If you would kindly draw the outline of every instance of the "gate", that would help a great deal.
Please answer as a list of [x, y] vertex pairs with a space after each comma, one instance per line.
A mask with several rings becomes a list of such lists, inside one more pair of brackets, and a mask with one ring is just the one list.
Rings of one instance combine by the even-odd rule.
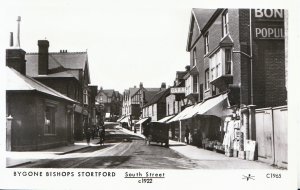
[[287, 127], [288, 129], [287, 120], [287, 106], [283, 106], [279, 107], [271, 108], [256, 109], [255, 112], [256, 134], [256, 139], [258, 146], [258, 160], [281, 167], [287, 167]]

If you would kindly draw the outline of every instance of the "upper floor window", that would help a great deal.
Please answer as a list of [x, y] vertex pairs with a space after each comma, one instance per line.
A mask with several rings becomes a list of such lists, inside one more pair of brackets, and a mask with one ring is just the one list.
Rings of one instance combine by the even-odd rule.
[[83, 104], [88, 104], [88, 91], [86, 90], [84, 90], [83, 95]]
[[199, 76], [195, 75], [193, 77], [193, 93], [198, 93], [198, 77]]
[[209, 38], [208, 31], [204, 36], [204, 54], [206, 55], [209, 51]]
[[223, 37], [227, 35], [229, 32], [228, 17], [228, 10], [227, 10], [223, 13], [222, 18], [222, 24], [223, 28], [222, 33], [223, 33]]
[[196, 49], [197, 48], [194, 48], [193, 53], [193, 66], [195, 66], [197, 62]]
[[205, 72], [205, 90], [208, 90], [209, 88], [210, 81], [209, 80], [209, 69], [206, 69]]
[[231, 49], [225, 49], [225, 74], [232, 74], [232, 56]]

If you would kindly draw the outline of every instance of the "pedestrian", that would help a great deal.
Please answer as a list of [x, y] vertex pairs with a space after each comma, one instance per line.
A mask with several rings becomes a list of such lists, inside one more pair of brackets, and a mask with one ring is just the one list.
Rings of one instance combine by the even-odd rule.
[[102, 128], [100, 132], [100, 145], [104, 145], [105, 135], [105, 128], [103, 125]]
[[86, 131], [86, 136], [87, 144], [90, 145], [91, 131], [92, 130], [88, 127]]
[[187, 145], [188, 144], [189, 144], [190, 130], [188, 126], [186, 126], [185, 135]]

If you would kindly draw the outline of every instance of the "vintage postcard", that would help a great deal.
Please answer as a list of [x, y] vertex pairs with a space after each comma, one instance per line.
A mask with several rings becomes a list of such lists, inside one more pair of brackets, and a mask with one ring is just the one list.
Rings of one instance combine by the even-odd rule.
[[298, 23], [293, 1], [271, 3], [256, 1], [252, 4], [212, 3], [191, 0], [187, 1], [94, 1], [37, 1], [33, 0], [19, 1], [4, 2], [1, 52], [3, 56], [1, 67], [3, 100], [1, 138], [1, 189], [80, 189], [89, 187], [102, 188], [147, 188], [262, 189], [297, 189], [299, 174], [299, 154], [296, 137], [299, 128], [297, 92], [297, 67], [294, 59], [297, 42]]

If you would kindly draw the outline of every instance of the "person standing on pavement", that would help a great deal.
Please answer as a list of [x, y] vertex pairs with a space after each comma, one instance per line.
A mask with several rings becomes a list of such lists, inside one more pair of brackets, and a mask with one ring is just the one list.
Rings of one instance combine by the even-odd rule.
[[188, 144], [189, 144], [190, 130], [188, 126], [186, 126], [185, 135], [187, 145]]
[[105, 135], [105, 126], [103, 125], [101, 130], [100, 133], [100, 145], [104, 145]]
[[86, 131], [86, 136], [87, 144], [90, 145], [91, 131], [92, 130], [88, 127]]

